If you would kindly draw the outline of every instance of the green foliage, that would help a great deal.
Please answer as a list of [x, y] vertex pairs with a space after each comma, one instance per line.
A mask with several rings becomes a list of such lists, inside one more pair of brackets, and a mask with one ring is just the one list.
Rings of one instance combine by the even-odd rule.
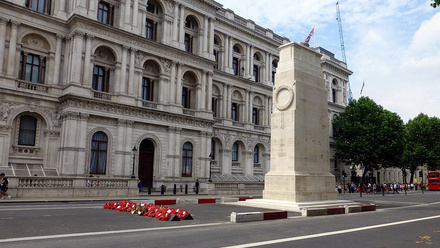
[[362, 165], [364, 168], [364, 176], [369, 171], [380, 169], [382, 167], [400, 166], [402, 162], [402, 156], [404, 149], [404, 124], [400, 117], [396, 114], [384, 109], [368, 97], [361, 97], [360, 99], [351, 101], [344, 111], [334, 119], [333, 126], [336, 148], [336, 158], [344, 160], [347, 164], [354, 165]]
[[404, 154], [403, 165], [411, 171], [411, 180], [412, 180], [414, 173], [418, 166], [428, 165], [428, 169], [432, 170], [439, 168], [440, 162], [440, 119], [435, 117], [429, 117], [426, 115], [421, 113], [415, 118], [409, 121], [405, 126], [407, 139], [406, 148]]
[[440, 7], [440, 0], [432, 0], [431, 6], [434, 8], [438, 7], [439, 5]]

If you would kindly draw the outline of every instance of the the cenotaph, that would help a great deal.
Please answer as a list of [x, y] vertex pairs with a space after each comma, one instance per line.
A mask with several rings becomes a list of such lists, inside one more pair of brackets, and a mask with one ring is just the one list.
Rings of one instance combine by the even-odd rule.
[[327, 94], [321, 66], [321, 55], [310, 48], [305, 44], [291, 42], [280, 47], [280, 59], [277, 70], [273, 96], [274, 105], [271, 124], [271, 169], [265, 177], [265, 189], [263, 193], [263, 200], [275, 200], [293, 202], [333, 201], [337, 199], [337, 195], [334, 189], [335, 181], [334, 176], [330, 173], [329, 156], [329, 132], [327, 108]]

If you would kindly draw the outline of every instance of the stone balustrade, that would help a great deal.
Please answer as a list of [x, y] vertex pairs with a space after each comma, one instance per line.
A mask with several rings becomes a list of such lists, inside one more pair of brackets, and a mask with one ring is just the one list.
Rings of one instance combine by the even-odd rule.
[[15, 198], [64, 198], [87, 197], [131, 197], [138, 196], [137, 179], [125, 178], [103, 178], [81, 177], [9, 177], [9, 187], [8, 194]]

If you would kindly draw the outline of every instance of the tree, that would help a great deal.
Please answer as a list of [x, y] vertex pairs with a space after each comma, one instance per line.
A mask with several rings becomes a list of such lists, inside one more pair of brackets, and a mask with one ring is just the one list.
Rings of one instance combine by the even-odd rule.
[[426, 115], [421, 113], [415, 118], [411, 120], [405, 125], [407, 140], [406, 146], [403, 158], [403, 164], [404, 168], [408, 168], [410, 170], [411, 174], [410, 180], [413, 181], [414, 174], [418, 167], [421, 166], [427, 165], [429, 170], [433, 170], [439, 166], [440, 162], [440, 119], [433, 117], [429, 117]]
[[431, 6], [434, 8], [438, 7], [439, 5], [440, 7], [440, 0], [432, 0]]
[[334, 134], [336, 149], [335, 157], [343, 160], [350, 165], [361, 165], [364, 170], [362, 177], [364, 177], [368, 171], [377, 170], [383, 167], [400, 166], [402, 161], [402, 156], [404, 149], [404, 124], [400, 117], [396, 114], [384, 109], [368, 97], [362, 97], [358, 100], [352, 100], [341, 114], [335, 117], [333, 124]]

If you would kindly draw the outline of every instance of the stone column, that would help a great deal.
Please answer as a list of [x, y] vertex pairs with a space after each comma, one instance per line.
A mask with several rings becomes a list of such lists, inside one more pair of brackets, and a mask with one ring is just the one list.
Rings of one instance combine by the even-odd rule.
[[177, 89], [175, 88], [177, 87], [176, 82], [176, 70], [177, 62], [175, 61], [171, 61], [171, 65], [170, 82], [170, 89], [168, 102], [171, 104], [175, 104], [176, 102], [176, 93], [175, 93]]
[[249, 69], [248, 74], [250, 79], [255, 80], [253, 73], [254, 57], [253, 59], [254, 50], [253, 46], [250, 46], [250, 52], [247, 56], [247, 57], [249, 60]]
[[166, 82], [167, 80], [165, 76], [161, 75], [160, 77], [159, 75], [158, 90], [158, 94], [157, 92], [158, 98], [159, 99], [157, 99], [159, 103], [164, 103], [165, 101], [165, 97], [167, 96], [166, 87]]
[[[120, 93], [121, 91], [121, 82], [119, 81], [121, 78], [121, 64], [120, 62], [116, 62], [115, 65], [115, 80], [111, 80], [110, 78], [110, 84], [111, 84], [113, 84], [113, 92]], [[110, 87], [109, 91], [112, 92], [110, 89], [112, 89], [112, 86], [110, 85]], [[110, 68], [106, 68], [107, 71]]]
[[142, 85], [141, 83], [142, 79], [142, 69], [136, 68], [135, 67], [134, 78], [134, 82], [133, 86], [134, 88], [134, 92], [133, 94], [136, 99], [140, 98], [141, 92], [140, 94]]
[[131, 30], [130, 20], [131, 14], [131, 0], [125, 0], [125, 4], [124, 25], [124, 29], [125, 29], [129, 31]]
[[[209, 29], [208, 46], [208, 55], [213, 55], [213, 53], [214, 47], [213, 49], [214, 43], [214, 31], [215, 33], [214, 26], [214, 18], [210, 17], [212, 18], [209, 18]], [[220, 64], [219, 67], [221, 66]]]
[[83, 44], [83, 37], [86, 34], [80, 31], [74, 31], [73, 36], [73, 54], [72, 58], [71, 75], [71, 82], [80, 84], [81, 80], [81, 68]]
[[146, 10], [144, 9], [141, 10], [142, 13], [142, 17], [140, 31], [141, 29], [141, 35], [142, 37], [146, 37], [146, 27], [145, 29], [146, 23]]
[[138, 34], [139, 33], [138, 28], [138, 20], [139, 4], [139, 0], [133, 0], [133, 5], [132, 22], [132, 28], [134, 32], [134, 33]]
[[89, 0], [89, 4], [88, 13], [89, 18], [94, 19], [92, 20], [97, 20], [97, 12], [98, 0]]
[[211, 101], [212, 97], [212, 91], [213, 83], [212, 79], [213, 75], [213, 72], [207, 72], [207, 79], [208, 77], [207, 86], [207, 95], [206, 104], [206, 108], [208, 111], [212, 111]]
[[95, 35], [87, 34], [86, 46], [85, 51], [84, 67], [83, 74], [83, 85], [90, 86], [92, 74], [92, 69], [90, 65], [91, 63], [91, 41], [93, 40], [94, 36]]
[[197, 37], [198, 43], [197, 47], [198, 49], [197, 54], [200, 56], [204, 57], [203, 46], [204, 37], [203, 32], [204, 34], [203, 30], [199, 29], [197, 33], [197, 35], [198, 39]]
[[77, 132], [78, 142], [77, 146], [79, 147], [77, 154], [78, 159], [77, 160], [76, 171], [76, 175], [82, 175], [86, 174], [87, 169], [86, 167], [90, 161], [86, 161], [87, 147], [87, 128], [88, 124], [89, 114], [83, 113], [81, 113], [78, 119], [78, 128]]
[[57, 0], [59, 1], [55, 1], [56, 5], [55, 11], [54, 11], [55, 16], [62, 18], [65, 18], [67, 15], [65, 7], [66, 3], [66, 0]]
[[166, 158], [167, 162], [167, 167], [166, 165], [167, 171], [167, 175], [170, 177], [176, 177], [174, 178], [180, 177], [178, 168], [180, 168], [178, 163], [176, 166], [174, 159], [175, 145], [176, 145], [175, 138], [175, 127], [168, 127], [168, 144], [169, 144]]
[[200, 110], [205, 110], [206, 108], [205, 104], [206, 102], [206, 79], [207, 81], [206, 75], [207, 71], [202, 71], [202, 75], [201, 84], [198, 85], [197, 90], [198, 107], [195, 109]]
[[176, 94], [175, 98], [176, 100], [176, 104], [180, 106], [182, 105], [182, 69], [183, 64], [179, 63], [177, 65], [177, 73], [176, 90]]
[[246, 75], [242, 75], [247, 78], [252, 76], [252, 74], [250, 74], [251, 69], [249, 68], [251, 68], [250, 61], [249, 57], [251, 53], [251, 45], [247, 44], [246, 47], [246, 52], [245, 56], [247, 59], [245, 63], [244, 62], [245, 72], [244, 70], [245, 74]]
[[[127, 1], [130, 1], [128, 0], [121, 0], [119, 6], [119, 28], [124, 28], [125, 18], [125, 6]], [[116, 22], [115, 25], [116, 27]]]
[[[181, 177], [182, 176], [181, 158], [180, 156], [181, 152], [181, 145], [184, 145], [182, 144], [181, 143], [181, 136], [182, 128], [175, 128], [175, 144], [174, 148], [175, 148], [172, 154], [175, 155], [174, 158], [174, 165], [175, 163], [178, 174], [177, 172], [177, 177]], [[193, 160], [193, 166], [192, 170], [194, 170], [194, 166], [195, 164]], [[165, 172], [162, 173], [165, 174]]]
[[0, 75], [3, 75], [3, 67], [4, 63], [5, 47], [6, 30], [6, 26], [9, 20], [3, 17], [0, 17]]
[[268, 97], [267, 99], [267, 103], [266, 107], [267, 106], [266, 110], [267, 126], [270, 127], [271, 125], [271, 121], [270, 123], [271, 119], [272, 105], [271, 97]]
[[222, 117], [228, 119], [231, 117], [229, 116], [228, 115], [228, 110], [227, 112], [228, 104], [228, 88], [229, 86], [225, 84], [223, 88], [223, 110]]
[[232, 95], [232, 87], [228, 85], [228, 89], [227, 93], [228, 97], [227, 102], [227, 115], [226, 115], [230, 120], [231, 116], [231, 111]]
[[69, 68], [70, 59], [71, 43], [71, 39], [70, 37], [66, 37], [66, 48], [64, 52], [63, 65], [63, 75], [61, 81], [60, 79], [61, 85], [65, 85], [68, 83], [69, 75]]
[[179, 43], [178, 38], [179, 31], [178, 27], [179, 21], [178, 19], [179, 15], [179, 6], [176, 2], [174, 5], [174, 17], [173, 22], [172, 39], [172, 44], [177, 47], [179, 46], [178, 43]]
[[127, 86], [127, 80], [126, 76], [127, 72], [127, 55], [129, 47], [125, 46], [123, 46], [122, 49], [122, 53], [121, 68], [120, 83], [119, 81], [120, 87], [120, 93], [125, 94], [127, 93], [127, 89], [126, 84]]
[[[134, 48], [130, 48], [130, 59], [129, 63], [130, 63], [129, 69], [128, 86], [128, 94], [129, 96], [133, 96], [134, 92], [134, 84], [135, 86], [134, 78], [135, 60], [135, 55], [137, 51], [138, 50]], [[137, 83], [139, 83], [138, 81]]]
[[209, 38], [208, 36], [209, 20], [207, 16], [204, 17], [203, 38], [203, 49], [201, 49], [203, 54], [204, 54], [206, 58], [208, 55], [208, 42]]
[[9, 51], [8, 58], [7, 71], [6, 75], [11, 77], [15, 77], [15, 70], [16, 65], [15, 61], [16, 59], [16, 55], [17, 35], [18, 27], [21, 23], [16, 21], [11, 21], [11, 34], [9, 42]]
[[185, 7], [184, 5], [180, 5], [180, 16], [179, 33], [179, 46], [183, 49], [185, 48], [184, 43], [185, 29], [184, 31], [185, 23], [185, 15], [184, 17], [185, 11]]
[[271, 59], [270, 60], [271, 54], [267, 52], [266, 53], [266, 79], [265, 79], [268, 83], [270, 85], [272, 72], [271, 67], [272, 66]]
[[249, 151], [247, 151], [245, 152], [244, 169], [244, 174], [247, 176], [252, 176], [253, 174], [253, 147], [249, 147]]
[[[231, 175], [232, 169], [232, 159], [231, 154], [232, 156], [232, 150], [230, 149], [223, 148], [221, 152], [222, 152], [222, 174], [225, 175]], [[228, 148], [233, 146], [232, 145], [232, 144], [227, 144]]]
[[233, 50], [233, 37], [229, 37], [229, 49], [228, 56], [229, 54], [228, 63], [228, 68], [231, 68], [232, 70], [232, 66]]
[[229, 40], [230, 36], [226, 36], [225, 40], [224, 41], [224, 45], [225, 47], [223, 55], [223, 68], [225, 71], [228, 70], [229, 66]]

